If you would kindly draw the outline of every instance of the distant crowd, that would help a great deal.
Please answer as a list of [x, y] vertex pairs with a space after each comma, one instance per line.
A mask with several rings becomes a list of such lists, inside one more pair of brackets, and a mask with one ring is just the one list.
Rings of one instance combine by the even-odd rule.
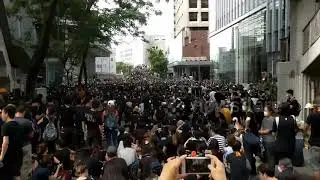
[[[0, 180], [18, 179], [27, 180], [61, 179], [66, 180], [76, 179], [81, 180], [147, 180], [151, 179], [172, 180], [181, 179], [248, 180], [254, 178], [265, 180], [272, 179], [300, 179], [303, 175], [294, 170], [293, 166], [303, 166], [305, 162], [303, 152], [307, 132], [311, 131], [309, 141], [313, 162], [314, 177], [318, 177], [320, 142], [320, 123], [320, 108], [317, 104], [309, 107], [310, 111], [305, 127], [298, 126], [296, 120], [302, 108], [294, 96], [293, 90], [287, 90], [287, 102], [276, 104], [270, 89], [251, 84], [247, 87], [225, 83], [217, 83], [209, 81], [197, 82], [188, 80], [174, 81], [150, 81], [146, 79], [139, 81], [131, 79], [123, 81], [110, 81], [103, 83], [96, 83], [88, 87], [81, 85], [73, 88], [57, 87], [46, 97], [38, 95], [31, 100], [17, 99], [3, 104], [1, 108], [1, 129]], [[180, 168], [186, 156], [210, 157], [213, 163], [208, 167], [211, 174], [182, 174]]]

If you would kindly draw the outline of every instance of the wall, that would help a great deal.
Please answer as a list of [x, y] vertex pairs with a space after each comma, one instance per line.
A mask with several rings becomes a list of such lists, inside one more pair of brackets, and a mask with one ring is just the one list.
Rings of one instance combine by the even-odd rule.
[[[310, 49], [303, 55], [303, 41], [304, 43], [303, 31], [306, 26], [314, 15], [318, 7], [314, 1], [306, 0], [296, 0], [294, 1], [290, 1], [290, 62], [286, 62], [278, 63], [277, 73], [278, 81], [278, 91], [277, 95], [279, 101], [283, 100], [287, 89], [293, 89], [295, 93], [296, 98], [303, 107], [307, 102], [310, 102], [310, 98], [306, 98], [312, 93], [312, 89], [309, 88], [310, 81], [310, 77], [302, 73], [316, 58], [320, 53], [320, 40], [316, 41]], [[301, 118], [305, 118], [306, 112], [301, 112]]]
[[196, 31], [191, 31], [191, 43], [190, 40], [186, 41], [186, 43], [183, 47], [183, 51], [182, 56], [185, 57], [205, 57], [209, 58], [209, 48], [208, 35], [208, 31], [203, 30], [200, 30]]
[[[10, 87], [13, 87], [13, 81], [11, 66], [7, 52], [3, 38], [2, 32], [0, 28], [0, 51], [2, 52], [1, 55], [3, 54], [3, 60], [5, 61], [5, 63], [1, 62], [1, 65], [4, 64], [6, 65], [0, 67], [1, 73], [0, 72], [0, 77], [9, 77], [10, 81], [11, 82]], [[2, 85], [0, 82], [0, 87], [2, 87]], [[1, 61], [2, 59], [2, 58], [0, 58]]]
[[188, 0], [176, 0], [174, 4], [174, 14], [175, 12], [174, 19], [174, 36], [177, 36], [183, 29], [186, 25], [188, 21], [188, 7], [189, 5]]
[[168, 43], [170, 44], [169, 47], [168, 59], [170, 63], [177, 61], [181, 61], [182, 59], [182, 45], [183, 47], [182, 38], [182, 33], [179, 34], [179, 35], [170, 42]]

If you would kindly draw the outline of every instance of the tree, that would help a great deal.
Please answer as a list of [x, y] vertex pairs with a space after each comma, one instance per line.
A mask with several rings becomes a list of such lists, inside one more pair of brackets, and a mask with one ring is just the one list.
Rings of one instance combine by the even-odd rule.
[[163, 51], [157, 47], [152, 47], [148, 49], [148, 57], [151, 67], [151, 71], [155, 73], [158, 73], [161, 77], [165, 77], [167, 73], [167, 69], [168, 61]]
[[[90, 48], [98, 44], [109, 45], [113, 40], [116, 35], [120, 35], [131, 34], [135, 36], [142, 36], [143, 32], [139, 30], [140, 26], [146, 24], [146, 20], [150, 13], [154, 11], [150, 2], [146, 0], [133, 0], [129, 1], [115, 0], [110, 0], [106, 3], [111, 3], [115, 5], [105, 8], [99, 8], [97, 4], [99, 0], [27, 0], [15, 0], [10, 8], [11, 15], [19, 16], [19, 12], [23, 11], [34, 19], [34, 24], [37, 32], [38, 40], [33, 53], [31, 67], [28, 71], [27, 82], [27, 86], [26, 90], [28, 95], [32, 94], [35, 87], [38, 73], [51, 47], [54, 49], [61, 49], [55, 53], [60, 54], [63, 64], [70, 60], [78, 59], [81, 66], [79, 76], [79, 84], [81, 81], [83, 73], [86, 81], [86, 71], [85, 60]], [[61, 42], [55, 42], [53, 36], [55, 30], [61, 29], [61, 24], [67, 27], [67, 32], [63, 32], [67, 35], [68, 39], [63, 38]], [[51, 42], [56, 43], [60, 48], [53, 46]], [[60, 22], [65, 19], [64, 23]]]
[[124, 74], [129, 74], [131, 73], [133, 69], [133, 65], [127, 63], [121, 62], [116, 62], [116, 68], [117, 74], [123, 73]]

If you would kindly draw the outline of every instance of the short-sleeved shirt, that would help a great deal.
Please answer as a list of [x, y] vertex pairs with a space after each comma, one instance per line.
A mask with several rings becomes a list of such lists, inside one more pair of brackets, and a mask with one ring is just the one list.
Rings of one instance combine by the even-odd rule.
[[235, 153], [232, 153], [228, 155], [226, 159], [227, 163], [230, 164], [230, 172], [231, 170], [230, 176], [230, 180], [247, 180], [249, 176], [249, 171], [247, 167], [247, 161], [245, 156], [241, 156], [237, 157]]
[[306, 123], [311, 126], [311, 134], [309, 139], [309, 143], [311, 146], [315, 146], [320, 147], [320, 113], [311, 113], [307, 118], [307, 119]]
[[14, 155], [16, 151], [22, 151], [23, 141], [23, 128], [15, 121], [11, 121], [6, 123], [3, 125], [2, 133], [2, 136], [8, 136], [9, 138], [9, 143], [6, 155], [10, 154]]
[[85, 122], [87, 126], [88, 134], [89, 135], [95, 135], [99, 134], [99, 125], [103, 124], [102, 123], [101, 113], [97, 111], [87, 110], [84, 113], [85, 118]]
[[277, 152], [288, 153], [293, 153], [295, 148], [296, 125], [295, 119], [291, 116], [280, 116], [278, 126], [275, 120], [273, 124], [273, 132], [277, 132], [276, 145], [277, 148], [276, 149]]
[[48, 170], [50, 169], [38, 167], [34, 172], [32, 176], [32, 180], [49, 180], [49, 178], [51, 175], [50, 171]]
[[21, 126], [23, 133], [23, 146], [30, 144], [30, 136], [29, 138], [30, 132], [31, 134], [33, 130], [32, 125], [32, 121], [28, 119], [21, 117], [16, 117], [15, 120], [19, 125], [20, 126]]
[[274, 142], [275, 140], [275, 138], [272, 134], [274, 119], [273, 117], [270, 118], [266, 117], [265, 117], [262, 122], [261, 128], [263, 129], [267, 129], [270, 130], [269, 134], [265, 135], [263, 135], [263, 141], [266, 142]]

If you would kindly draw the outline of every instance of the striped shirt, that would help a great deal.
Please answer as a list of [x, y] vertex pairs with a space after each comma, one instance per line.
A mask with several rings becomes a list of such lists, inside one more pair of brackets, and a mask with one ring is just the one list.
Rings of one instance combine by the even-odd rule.
[[209, 138], [208, 142], [207, 143], [208, 146], [212, 140], [215, 139], [218, 141], [219, 147], [219, 149], [222, 153], [226, 145], [226, 141], [225, 137], [218, 134], [215, 135]]

